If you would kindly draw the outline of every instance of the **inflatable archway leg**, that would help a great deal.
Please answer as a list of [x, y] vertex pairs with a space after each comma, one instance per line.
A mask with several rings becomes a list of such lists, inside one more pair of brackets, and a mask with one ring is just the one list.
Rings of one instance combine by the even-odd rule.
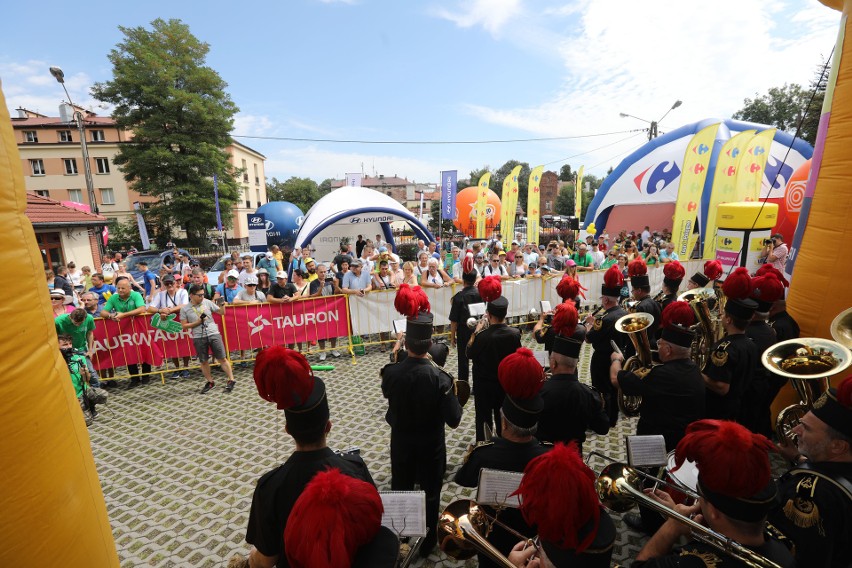
[[3, 460], [3, 482], [0, 486], [0, 532], [3, 544], [0, 548], [0, 566], [18, 566], [119, 567], [118, 560], [85, 424], [64, 362], [59, 352], [44, 281], [42, 261], [32, 226], [25, 215], [26, 201], [22, 164], [14, 138], [5, 98], [0, 89], [0, 225], [3, 229], [0, 241], [0, 263], [7, 273], [16, 274], [22, 285], [15, 288], [15, 301], [0, 302], [0, 350], [0, 412], [3, 431], [0, 435], [0, 454]]
[[807, 223], [794, 259], [795, 263], [788, 300], [788, 310], [800, 325], [802, 337], [830, 337], [829, 326], [834, 317], [852, 304], [852, 265], [849, 261], [849, 247], [852, 240], [852, 186], [849, 182], [849, 172], [852, 165], [849, 142], [852, 137], [852, 26], [848, 17], [852, 11], [852, 0], [821, 0], [825, 5], [844, 11], [817, 138], [811, 173], [808, 185], [815, 183]]

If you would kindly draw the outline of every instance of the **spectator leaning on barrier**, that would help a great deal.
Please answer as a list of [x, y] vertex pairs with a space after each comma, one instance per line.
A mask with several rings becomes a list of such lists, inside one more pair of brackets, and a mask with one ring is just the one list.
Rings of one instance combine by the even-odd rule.
[[[165, 290], [154, 294], [149, 303], [147, 310], [151, 313], [158, 313], [162, 317], [166, 317], [173, 314], [178, 314], [183, 306], [189, 303], [189, 297], [187, 291], [179, 286], [174, 276], [168, 275], [163, 278], [163, 283]], [[170, 379], [189, 378], [189, 357], [183, 357], [183, 371], [175, 370]], [[171, 359], [176, 370], [179, 366], [179, 358], [175, 357]]]
[[218, 285], [216, 289], [216, 293], [214, 297], [214, 301], [223, 298], [225, 303], [232, 303], [236, 297], [243, 289], [238, 283], [239, 275], [236, 270], [232, 270], [227, 273], [225, 280], [225, 283]]
[[195, 350], [198, 357], [201, 370], [206, 382], [200, 394], [205, 394], [215, 386], [211, 373], [209, 361], [209, 353], [211, 352], [228, 379], [224, 392], [231, 392], [235, 385], [234, 377], [217, 324], [212, 317], [212, 312], [219, 312], [220, 308], [214, 303], [206, 298], [204, 290], [201, 286], [193, 284], [189, 290], [190, 303], [181, 307], [181, 324], [184, 330], [191, 330]]
[[586, 243], [581, 243], [578, 248], [578, 252], [572, 254], [570, 258], [577, 264], [577, 270], [582, 272], [594, 270], [594, 264], [592, 256], [588, 251], [588, 247]]
[[[141, 294], [131, 290], [130, 284], [126, 279], [118, 282], [117, 293], [110, 296], [101, 312], [101, 317], [115, 321], [145, 313], [146, 307]], [[127, 368], [131, 378], [130, 389], [141, 383], [148, 384], [151, 370], [150, 363], [142, 362], [142, 372], [144, 376], [140, 380], [138, 364], [128, 364]]]
[[363, 271], [363, 264], [358, 258], [352, 261], [349, 272], [344, 275], [343, 280], [342, 291], [346, 294], [363, 296], [372, 289], [370, 273]]
[[98, 296], [98, 305], [101, 309], [107, 300], [111, 295], [116, 293], [116, 287], [105, 283], [103, 274], [99, 273], [92, 274], [92, 287], [88, 290]]
[[278, 304], [285, 303], [291, 301], [296, 292], [296, 288], [293, 284], [288, 282], [287, 271], [280, 270], [276, 276], [276, 281], [270, 288], [269, 294], [267, 296], [267, 301], [271, 303]]
[[[311, 297], [330, 296], [341, 293], [333, 276], [329, 272], [328, 268], [325, 264], [321, 263], [317, 266], [317, 279], [310, 283], [310, 293]], [[327, 357], [325, 350], [325, 340], [321, 339], [318, 341], [321, 352], [319, 356], [320, 361], [325, 361]], [[340, 352], [336, 349], [337, 345], [337, 338], [333, 336], [330, 340], [333, 357], [340, 357]]]
[[663, 242], [659, 245], [662, 249], [659, 254], [660, 263], [665, 264], [670, 262], [674, 260], [680, 260], [676, 252], [674, 252], [674, 244], [671, 242]]

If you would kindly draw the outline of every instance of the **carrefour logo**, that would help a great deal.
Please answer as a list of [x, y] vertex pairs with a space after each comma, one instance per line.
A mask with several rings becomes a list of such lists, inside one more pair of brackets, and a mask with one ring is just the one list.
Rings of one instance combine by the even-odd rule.
[[681, 171], [675, 162], [664, 161], [654, 166], [650, 166], [634, 178], [634, 184], [639, 192], [649, 195], [659, 192], [663, 190], [674, 182], [680, 176]]

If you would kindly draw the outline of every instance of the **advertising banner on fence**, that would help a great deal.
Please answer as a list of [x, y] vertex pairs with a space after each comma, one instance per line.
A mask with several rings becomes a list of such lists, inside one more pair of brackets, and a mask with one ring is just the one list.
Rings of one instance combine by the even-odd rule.
[[111, 320], [97, 320], [94, 333], [94, 351], [93, 364], [97, 370], [113, 368], [142, 363], [146, 363], [156, 366], [160, 365], [165, 357], [188, 357], [194, 355], [192, 339], [189, 331], [170, 333], [153, 327], [149, 316], [136, 316], [115, 321]]

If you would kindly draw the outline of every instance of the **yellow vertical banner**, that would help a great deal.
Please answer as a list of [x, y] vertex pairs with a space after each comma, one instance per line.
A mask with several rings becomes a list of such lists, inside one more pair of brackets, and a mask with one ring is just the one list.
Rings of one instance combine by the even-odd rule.
[[765, 171], [765, 165], [776, 130], [773, 128], [762, 131], [749, 140], [745, 147], [737, 172], [736, 189], [736, 201], [745, 201], [756, 202], [760, 197], [760, 190]]
[[703, 258], [708, 259], [715, 258], [716, 251], [717, 209], [719, 205], [736, 201], [736, 190], [737, 170], [747, 144], [753, 137], [757, 131], [752, 129], [741, 132], [730, 138], [722, 147], [717, 159], [715, 172], [707, 212], [707, 219], [704, 239]]
[[512, 176], [510, 172], [504, 179], [502, 185], [501, 200], [500, 231], [502, 235], [502, 240], [505, 246], [508, 230], [508, 221], [509, 215], [508, 211], [511, 199], [511, 192], [512, 182], [511, 180]]
[[582, 164], [579, 169], [577, 174], [577, 178], [575, 186], [575, 197], [574, 216], [579, 219], [581, 215], [582, 207], [582, 181], [584, 173], [584, 167]]
[[527, 208], [527, 229], [526, 242], [538, 242], [539, 238], [540, 208], [540, 184], [544, 166], [542, 165], [532, 169], [530, 173], [528, 185]]
[[675, 209], [672, 230], [672, 240], [677, 254], [682, 261], [686, 261], [691, 251], [689, 246], [694, 228], [698, 207], [703, 191], [716, 134], [719, 127], [719, 122], [704, 128], [694, 135], [687, 146], [684, 158]]
[[519, 177], [522, 166], [518, 165], [511, 172], [509, 176], [510, 182], [508, 201], [508, 206], [501, 207], [501, 211], [506, 211], [504, 212], [506, 224], [502, 227], [503, 237], [504, 249], [508, 250], [510, 244], [514, 237], [514, 230], [516, 217], [516, 213], [519, 197]]
[[483, 240], [486, 236], [486, 224], [487, 206], [489, 187], [491, 175], [490, 172], [486, 172], [480, 179], [478, 185], [478, 190], [475, 209], [476, 221], [476, 231], [475, 238]]

